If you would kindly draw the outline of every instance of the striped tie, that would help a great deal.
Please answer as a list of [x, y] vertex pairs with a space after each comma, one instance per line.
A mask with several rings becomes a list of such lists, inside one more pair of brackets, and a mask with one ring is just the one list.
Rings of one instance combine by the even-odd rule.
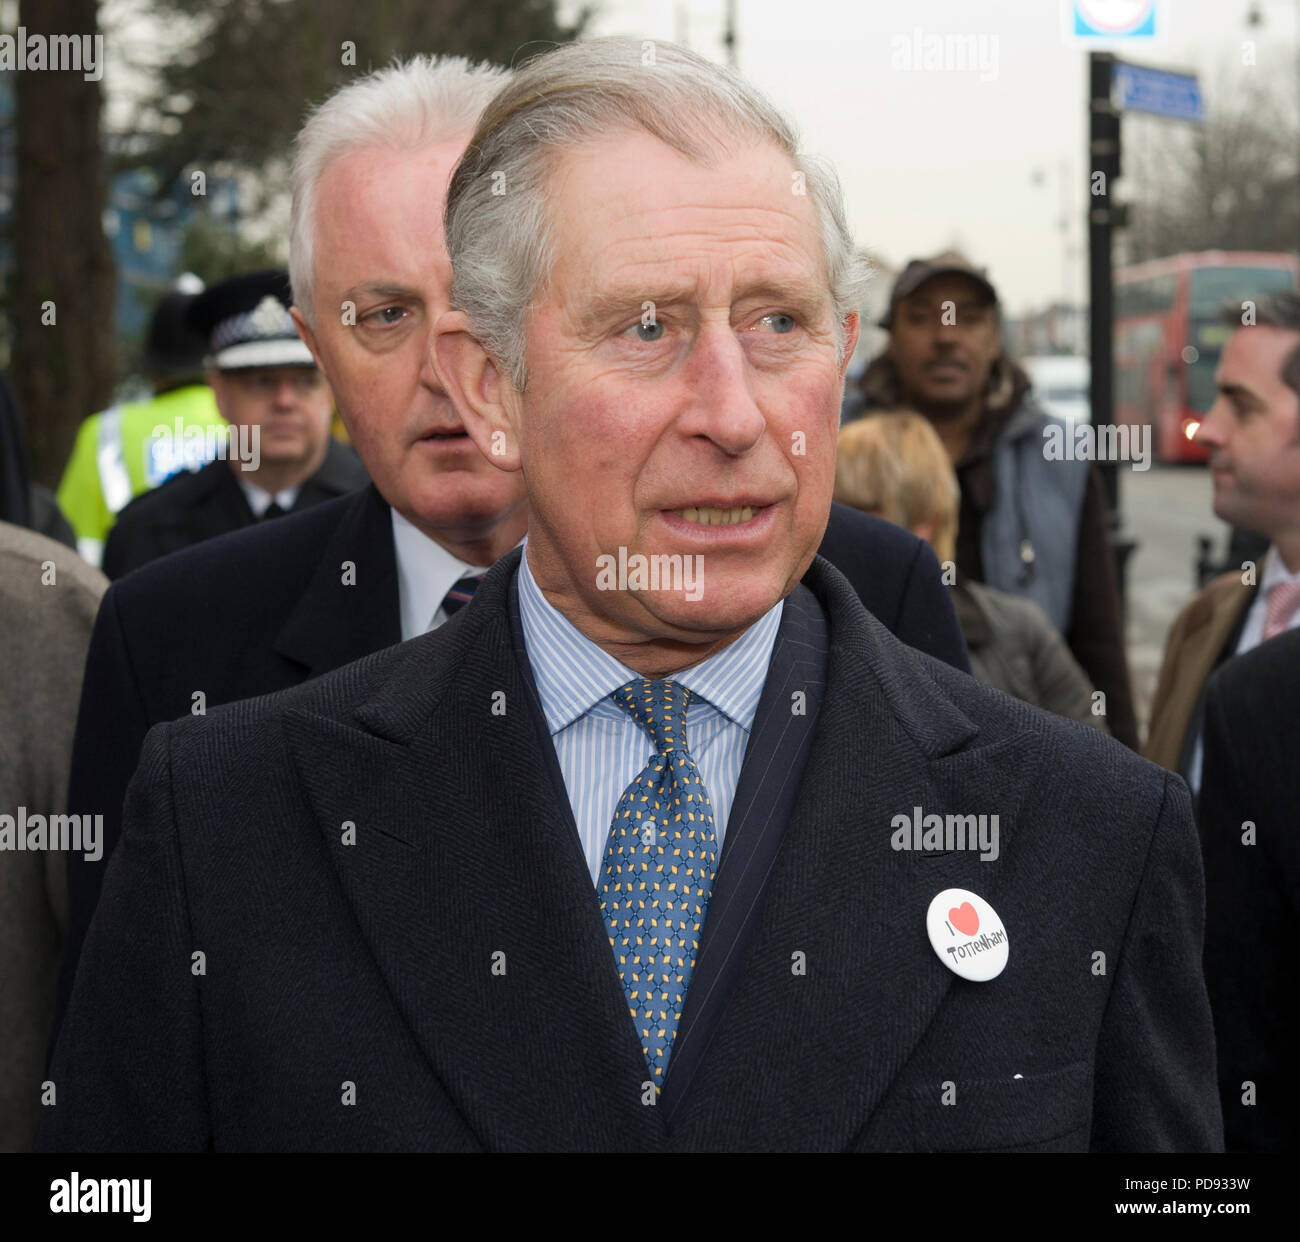
[[671, 680], [636, 679], [614, 691], [611, 698], [650, 733], [656, 751], [623, 794], [615, 810], [606, 849], [600, 891], [600, 904], [620, 977], [654, 1085], [661, 1089], [696, 958], [717, 862], [718, 852], [711, 801], [687, 744], [685, 719], [692, 692]]
[[447, 593], [442, 602], [441, 607], [448, 618], [469, 603], [481, 581], [481, 575], [477, 576], [469, 576], [459, 579]]

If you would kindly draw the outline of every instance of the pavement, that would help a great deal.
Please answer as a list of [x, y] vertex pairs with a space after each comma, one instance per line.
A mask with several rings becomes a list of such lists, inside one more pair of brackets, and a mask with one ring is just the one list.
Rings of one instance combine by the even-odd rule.
[[1212, 557], [1221, 559], [1226, 549], [1229, 529], [1212, 511], [1213, 484], [1204, 465], [1178, 466], [1153, 464], [1149, 470], [1137, 471], [1121, 465], [1119, 486], [1123, 533], [1139, 541], [1128, 563], [1126, 633], [1136, 713], [1144, 731], [1148, 720], [1166, 634], [1176, 614], [1196, 590], [1197, 535], [1205, 534], [1213, 538]]

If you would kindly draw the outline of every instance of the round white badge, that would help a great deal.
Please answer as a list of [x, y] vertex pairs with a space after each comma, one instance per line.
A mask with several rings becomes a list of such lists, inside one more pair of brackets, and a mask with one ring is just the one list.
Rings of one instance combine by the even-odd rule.
[[953, 888], [940, 892], [931, 902], [927, 912], [927, 932], [932, 946], [941, 961], [960, 977], [972, 981], [988, 981], [999, 975], [1007, 963], [1009, 952], [1007, 933], [998, 915], [985, 900], [969, 890]]

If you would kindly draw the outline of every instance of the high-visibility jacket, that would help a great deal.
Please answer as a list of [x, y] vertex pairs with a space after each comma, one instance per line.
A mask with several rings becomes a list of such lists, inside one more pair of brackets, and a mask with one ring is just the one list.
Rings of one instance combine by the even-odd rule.
[[200, 384], [173, 389], [147, 401], [114, 406], [86, 419], [79, 430], [71, 456], [60, 481], [57, 496], [60, 507], [74, 529], [82, 557], [96, 566], [101, 564], [104, 542], [118, 512], [134, 497], [153, 488], [181, 470], [196, 470], [214, 458], [225, 441], [227, 425], [219, 414], [210, 388]]

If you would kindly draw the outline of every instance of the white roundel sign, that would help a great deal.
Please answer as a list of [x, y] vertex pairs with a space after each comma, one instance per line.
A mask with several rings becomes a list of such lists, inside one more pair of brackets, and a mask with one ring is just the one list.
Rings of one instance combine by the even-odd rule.
[[1076, 9], [1080, 17], [1098, 33], [1124, 35], [1136, 30], [1150, 18], [1155, 0], [1076, 0]]

